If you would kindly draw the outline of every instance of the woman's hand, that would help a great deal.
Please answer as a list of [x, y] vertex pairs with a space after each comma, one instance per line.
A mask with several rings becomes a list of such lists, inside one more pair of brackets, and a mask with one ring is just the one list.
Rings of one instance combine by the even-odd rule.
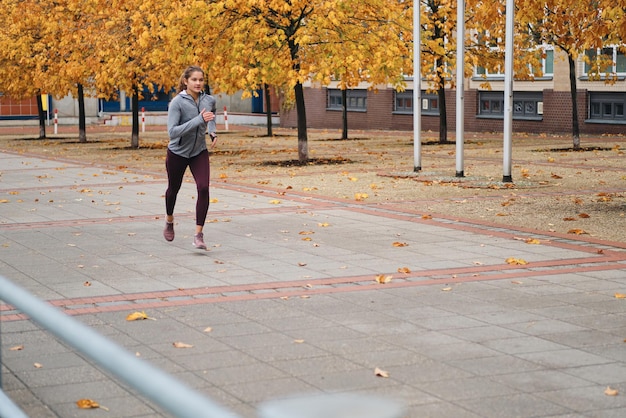
[[208, 122], [214, 119], [215, 119], [215, 114], [209, 111], [207, 111], [204, 107], [200, 113], [200, 116], [201, 114], [204, 121], [204, 122]]
[[210, 133], [209, 136], [211, 140], [210, 149], [214, 148], [217, 142], [217, 134], [215, 133]]

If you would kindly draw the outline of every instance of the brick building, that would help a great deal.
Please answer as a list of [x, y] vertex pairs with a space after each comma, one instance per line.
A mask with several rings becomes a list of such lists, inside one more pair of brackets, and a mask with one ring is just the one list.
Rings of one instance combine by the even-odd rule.
[[[549, 50], [544, 61], [543, 76], [532, 81], [515, 81], [513, 87], [513, 130], [517, 132], [540, 133], [572, 133], [572, 113], [568, 65], [566, 57], [554, 50]], [[600, 52], [613, 54], [614, 65], [612, 71], [618, 80], [613, 84], [608, 84], [603, 80], [591, 81], [586, 73], [587, 65], [581, 57], [577, 63], [578, 120], [581, 134], [618, 134], [626, 132], [626, 56], [617, 48], [605, 48]], [[348, 129], [413, 130], [413, 113], [412, 98], [413, 80], [408, 78], [405, 92], [397, 92], [393, 89], [382, 86], [377, 91], [369, 90], [365, 84], [348, 91]], [[504, 76], [500, 74], [487, 74], [478, 67], [474, 75], [465, 81], [464, 108], [464, 130], [478, 132], [502, 131], [504, 116]], [[342, 129], [341, 91], [336, 88], [336, 84], [325, 87], [305, 85], [305, 101], [308, 128]], [[423, 130], [439, 131], [439, 103], [436, 95], [425, 91], [422, 83], [421, 121]], [[455, 136], [456, 91], [451, 89], [446, 92], [448, 140]], [[282, 127], [297, 127], [296, 108], [281, 112], [280, 123]], [[484, 87], [485, 80], [489, 82], [491, 89]], [[588, 51], [591, 56], [596, 52]]]

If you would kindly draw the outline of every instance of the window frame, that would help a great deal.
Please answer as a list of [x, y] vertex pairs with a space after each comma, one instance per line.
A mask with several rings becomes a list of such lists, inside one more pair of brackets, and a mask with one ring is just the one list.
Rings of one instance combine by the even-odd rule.
[[[402, 92], [394, 92], [394, 103], [393, 114], [414, 114], [413, 94], [413, 90], [406, 90]], [[439, 98], [437, 93], [429, 93], [423, 90], [422, 90], [420, 95], [421, 103], [421, 115], [438, 116], [440, 115], [439, 106]], [[403, 104], [399, 106], [399, 102], [404, 102], [409, 100], [412, 105], [408, 106]]]
[[[599, 48], [584, 50], [584, 56], [585, 58], [583, 68], [583, 77], [591, 77], [600, 76], [600, 78], [604, 78], [607, 74], [610, 76], [614, 76], [622, 78], [626, 77], [626, 52], [620, 46], [614, 45], [610, 45]], [[594, 73], [590, 74], [589, 72], [592, 66], [589, 61], [597, 59], [597, 57], [604, 55], [609, 55], [604, 52], [611, 50], [611, 57], [612, 65], [608, 68], [600, 69], [599, 75]], [[624, 68], [619, 68], [621, 66]]]
[[[589, 104], [588, 113], [588, 122], [611, 123], [626, 124], [626, 92], [588, 92], [588, 99]], [[610, 108], [609, 112], [605, 111]]]
[[[346, 89], [347, 111], [358, 112], [367, 112], [367, 96], [368, 91], [364, 89]], [[327, 105], [326, 110], [333, 111], [339, 111], [343, 110], [342, 97], [342, 89], [327, 88]]]
[[[513, 119], [518, 120], [543, 120], [543, 92], [514, 92], [512, 105], [513, 109]], [[504, 91], [478, 91], [478, 118], [495, 119], [504, 119]]]

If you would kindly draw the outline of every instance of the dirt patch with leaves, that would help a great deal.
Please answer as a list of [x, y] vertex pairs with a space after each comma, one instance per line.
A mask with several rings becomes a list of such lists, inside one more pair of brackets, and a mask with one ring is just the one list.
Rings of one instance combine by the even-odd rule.
[[[308, 146], [310, 161], [302, 165], [298, 160], [296, 131], [274, 128], [274, 137], [265, 136], [266, 129], [234, 129], [220, 132], [218, 144], [211, 152], [212, 181], [253, 185], [286, 193], [299, 193], [368, 204], [393, 206], [424, 216], [443, 216], [455, 219], [468, 219], [566, 234], [587, 235], [598, 239], [626, 242], [626, 136], [581, 137], [581, 151], [572, 152], [572, 136], [515, 134], [513, 140], [512, 182], [504, 182], [502, 134], [467, 133], [463, 149], [463, 177], [457, 176], [456, 144], [439, 144], [434, 133], [424, 133], [420, 155], [421, 170], [415, 171], [413, 136], [412, 132], [350, 131], [348, 140], [341, 140], [339, 131], [309, 130]], [[100, 127], [91, 127], [85, 144], [78, 142], [77, 135], [51, 135], [46, 139], [36, 139], [35, 134], [0, 134], [0, 149], [105, 166], [114, 169], [135, 170], [164, 177], [164, 164], [167, 136], [164, 129], [155, 128], [140, 135], [140, 148], [130, 148], [130, 130], [110, 132]]]

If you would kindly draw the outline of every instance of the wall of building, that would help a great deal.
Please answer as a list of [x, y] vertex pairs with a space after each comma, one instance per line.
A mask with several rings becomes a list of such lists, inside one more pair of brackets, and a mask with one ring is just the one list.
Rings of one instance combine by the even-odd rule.
[[[534, 80], [515, 80], [513, 84], [513, 92], [541, 92], [543, 96], [543, 114], [541, 120], [527, 120], [513, 119], [513, 132], [520, 132], [556, 134], [571, 133], [573, 124], [568, 62], [565, 54], [558, 50], [554, 50], [553, 74], [547, 74]], [[348, 129], [413, 130], [413, 114], [394, 114], [394, 94], [392, 89], [382, 86], [376, 91], [367, 91], [367, 110], [362, 112], [348, 112]], [[503, 118], [489, 118], [479, 116], [479, 96], [481, 91], [504, 91], [504, 76], [497, 76], [486, 79], [477, 76], [466, 79], [464, 97], [464, 130], [471, 132], [501, 132], [503, 128]], [[579, 76], [577, 80], [577, 105], [579, 126], [581, 134], [623, 134], [626, 130], [626, 124], [592, 121], [588, 121], [589, 109], [589, 92], [626, 92], [626, 81], [623, 77], [614, 84], [608, 84], [603, 81], [591, 81]], [[327, 109], [327, 88], [308, 84], [305, 87], [305, 101], [308, 128], [342, 129], [342, 115], [341, 111]], [[454, 139], [456, 128], [456, 90], [446, 89], [446, 100], [448, 139]], [[421, 115], [421, 127], [423, 131], [439, 132], [439, 116]], [[281, 126], [292, 128], [297, 126], [296, 108], [281, 112]], [[584, 62], [580, 58], [576, 65], [577, 74], [584, 74]], [[407, 79], [406, 90], [413, 90], [413, 80]], [[424, 81], [421, 86], [422, 90], [431, 87]], [[366, 84], [357, 88], [367, 88]]]
[[[413, 129], [413, 114], [393, 114], [394, 96], [392, 89], [373, 91], [367, 91], [367, 111], [348, 111], [348, 130], [368, 129], [389, 130], [405, 130], [409, 131]], [[563, 134], [572, 133], [572, 115], [570, 91], [557, 91], [551, 90], [543, 90], [543, 117], [541, 121], [513, 119], [513, 132]], [[307, 127], [319, 129], [342, 129], [342, 111], [326, 109], [327, 97], [327, 88], [307, 87], [304, 94], [307, 117]], [[481, 118], [478, 114], [478, 90], [470, 89], [464, 93], [464, 130], [470, 132], [498, 132], [503, 130], [503, 119]], [[577, 102], [579, 126], [581, 134], [623, 134], [626, 130], [626, 124], [590, 123], [586, 121], [588, 114], [587, 90], [578, 90]], [[448, 139], [454, 139], [456, 127], [456, 91], [446, 90], [446, 99]], [[295, 108], [281, 111], [280, 127], [297, 128], [297, 116]], [[422, 131], [439, 132], [439, 116], [421, 115]]]
[[35, 97], [19, 100], [4, 96], [0, 96], [0, 119], [24, 119], [37, 118], [38, 112], [37, 101]]

